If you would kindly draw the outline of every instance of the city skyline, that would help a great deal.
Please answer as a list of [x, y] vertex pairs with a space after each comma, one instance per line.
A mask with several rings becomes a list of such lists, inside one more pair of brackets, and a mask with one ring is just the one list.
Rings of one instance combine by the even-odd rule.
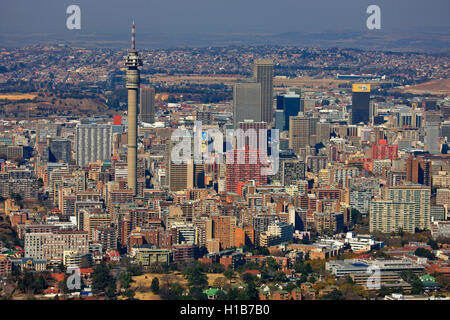
[[[322, 48], [320, 40], [310, 39], [318, 46], [264, 45], [191, 46], [168, 49], [146, 49], [140, 32], [136, 35], [135, 19], [127, 19], [131, 30], [125, 47], [117, 35], [111, 38], [120, 49], [83, 47], [87, 42], [95, 43], [97, 38], [75, 45], [73, 41], [57, 44], [47, 38], [46, 46], [0, 47], [0, 300], [116, 300], [154, 300], [167, 318], [182, 316], [232, 317], [236, 315], [275, 317], [281, 312], [273, 308], [275, 300], [284, 300], [282, 312], [307, 305], [310, 299], [327, 307], [328, 301], [450, 300], [450, 57], [447, 53], [403, 52], [361, 50], [344, 38], [335, 33], [329, 37], [348, 48]], [[242, 9], [235, 17], [239, 29], [239, 14], [253, 11], [249, 24], [265, 20], [265, 12], [276, 4], [262, 0], [256, 8], [251, 1], [238, 3]], [[192, 18], [201, 0], [180, 4], [179, 0], [170, 0], [170, 8]], [[419, 38], [411, 47], [431, 48], [449, 39], [439, 36], [433, 39]], [[326, 1], [320, 7], [355, 16], [349, 0], [342, 6]], [[104, 12], [128, 14], [130, 4], [113, 2]], [[218, 8], [234, 9], [225, 3], [209, 3], [202, 14]], [[286, 7], [270, 17], [283, 16], [288, 28], [292, 25]], [[72, 7], [75, 17], [67, 26], [77, 27], [77, 7]], [[122, 25], [124, 18], [120, 18], [111, 32]], [[295, 9], [299, 4], [286, 0]], [[201, 25], [193, 22], [190, 30]]]

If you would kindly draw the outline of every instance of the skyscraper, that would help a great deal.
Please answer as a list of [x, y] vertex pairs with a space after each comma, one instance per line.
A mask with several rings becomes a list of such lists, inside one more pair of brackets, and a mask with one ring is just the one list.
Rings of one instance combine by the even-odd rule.
[[283, 130], [289, 131], [289, 117], [293, 116], [297, 116], [301, 112], [305, 112], [301, 108], [301, 96], [295, 92], [291, 91], [281, 96], [277, 96], [277, 110], [283, 110], [285, 119], [284, 122], [284, 126]]
[[140, 120], [143, 122], [148, 123], [152, 123], [154, 122], [155, 110], [154, 99], [155, 101], [155, 89], [151, 87], [147, 86], [141, 86], [140, 91]]
[[140, 77], [139, 66], [142, 66], [142, 61], [139, 56], [137, 51], [135, 49], [135, 26], [133, 21], [132, 28], [132, 39], [131, 48], [125, 58], [125, 66], [127, 67], [126, 76], [126, 86], [128, 90], [128, 150], [127, 154], [128, 172], [128, 188], [132, 190], [135, 196], [137, 191], [137, 173], [136, 169], [137, 165], [137, 110], [138, 92], [140, 81]]
[[415, 183], [422, 184], [426, 186], [431, 186], [432, 172], [432, 161], [424, 159], [420, 157], [416, 158], [411, 154], [406, 161], [406, 180]]
[[298, 153], [300, 148], [304, 148], [310, 144], [310, 133], [311, 131], [310, 118], [303, 116], [294, 116], [289, 119], [290, 123], [289, 130], [289, 148], [292, 149], [296, 153]]
[[101, 124], [79, 124], [76, 128], [76, 136], [75, 140], [76, 152], [76, 162], [78, 166], [83, 167], [87, 166], [89, 162], [94, 162], [98, 160], [108, 160], [111, 156], [111, 125]]
[[50, 141], [49, 152], [49, 162], [57, 162], [61, 161], [65, 163], [69, 163], [71, 159], [71, 141], [66, 139], [53, 139]]
[[254, 180], [256, 185], [263, 185], [267, 183], [267, 176], [261, 174], [261, 170], [264, 165], [260, 160], [260, 151], [246, 149], [244, 150], [234, 150], [227, 152], [227, 160], [229, 156], [233, 157], [233, 163], [226, 163], [226, 191], [232, 193], [240, 194], [240, 186], [249, 181], [250, 180]]
[[257, 83], [261, 83], [261, 120], [269, 124], [272, 122], [273, 116], [273, 61], [269, 60], [255, 60], [254, 65], [254, 77]]
[[237, 83], [234, 85], [233, 96], [233, 114], [234, 128], [238, 128], [239, 123], [245, 120], [252, 120], [256, 122], [260, 122], [262, 117], [261, 108], [261, 84], [257, 83], [247, 82], [243, 82], [241, 83]]
[[351, 124], [357, 124], [361, 122], [367, 124], [369, 123], [370, 107], [370, 84], [353, 84], [352, 89], [352, 107], [351, 120]]

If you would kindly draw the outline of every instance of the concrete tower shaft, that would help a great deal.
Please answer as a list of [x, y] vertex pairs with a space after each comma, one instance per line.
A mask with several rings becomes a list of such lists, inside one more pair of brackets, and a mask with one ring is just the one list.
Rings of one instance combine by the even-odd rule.
[[142, 66], [142, 61], [139, 56], [137, 51], [135, 49], [135, 27], [133, 21], [132, 30], [132, 44], [127, 56], [124, 57], [125, 61], [125, 65], [127, 69], [126, 74], [126, 86], [128, 90], [128, 150], [127, 154], [128, 176], [128, 189], [132, 190], [135, 196], [137, 193], [137, 114], [138, 92], [140, 81], [140, 76], [139, 67]]

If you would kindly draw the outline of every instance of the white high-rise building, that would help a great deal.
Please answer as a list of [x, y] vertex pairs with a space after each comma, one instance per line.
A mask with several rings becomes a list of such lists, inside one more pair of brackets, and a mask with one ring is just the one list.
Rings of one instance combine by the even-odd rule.
[[94, 162], [98, 160], [107, 160], [111, 158], [112, 147], [111, 142], [112, 130], [111, 125], [103, 124], [79, 124], [76, 128], [76, 162], [78, 166], [83, 167], [87, 166], [89, 162]]

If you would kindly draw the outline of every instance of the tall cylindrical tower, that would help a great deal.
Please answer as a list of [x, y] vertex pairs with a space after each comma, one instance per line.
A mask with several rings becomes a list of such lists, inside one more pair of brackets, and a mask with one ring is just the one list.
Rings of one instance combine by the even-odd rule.
[[137, 192], [137, 117], [137, 113], [138, 91], [140, 83], [140, 77], [139, 66], [142, 66], [142, 61], [139, 56], [137, 51], [135, 49], [135, 26], [133, 21], [132, 28], [132, 40], [131, 49], [125, 57], [125, 66], [127, 67], [126, 76], [126, 86], [128, 90], [128, 151], [127, 155], [128, 173], [128, 189], [132, 190], [135, 196]]

